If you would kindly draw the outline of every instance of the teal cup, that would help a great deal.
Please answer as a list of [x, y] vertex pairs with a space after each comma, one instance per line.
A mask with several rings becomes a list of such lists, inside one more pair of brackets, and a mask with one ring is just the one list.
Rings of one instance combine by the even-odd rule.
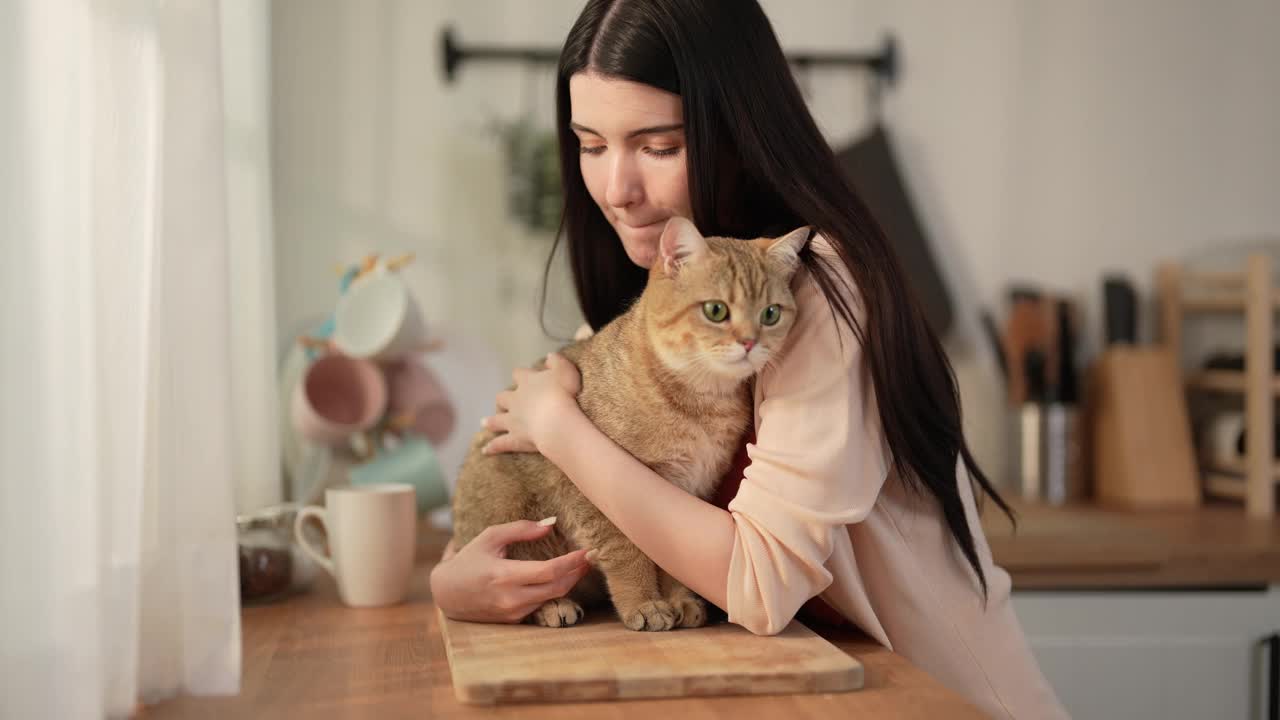
[[353, 486], [392, 483], [404, 483], [414, 487], [418, 512], [423, 513], [448, 505], [450, 498], [443, 470], [433, 447], [426, 440], [416, 436], [404, 436], [401, 443], [393, 449], [380, 451], [374, 459], [351, 468], [349, 472], [350, 481]]

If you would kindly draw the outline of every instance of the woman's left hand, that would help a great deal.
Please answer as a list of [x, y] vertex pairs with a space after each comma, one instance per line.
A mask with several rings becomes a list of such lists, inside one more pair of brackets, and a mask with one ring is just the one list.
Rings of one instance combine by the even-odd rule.
[[559, 426], [564, 412], [581, 412], [575, 397], [581, 389], [581, 377], [577, 368], [568, 360], [556, 352], [547, 356], [546, 370], [517, 369], [512, 373], [516, 388], [498, 394], [496, 402], [498, 413], [482, 420], [484, 428], [500, 434], [484, 447], [483, 452], [487, 454], [506, 452], [537, 452], [543, 435]]

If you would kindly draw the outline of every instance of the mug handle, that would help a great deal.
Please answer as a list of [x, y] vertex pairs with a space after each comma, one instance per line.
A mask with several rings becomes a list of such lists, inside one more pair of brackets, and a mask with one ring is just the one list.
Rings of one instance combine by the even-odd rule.
[[295, 538], [302, 550], [328, 572], [336, 577], [333, 562], [330, 558], [325, 556], [309, 543], [303, 532], [303, 526], [308, 517], [314, 517], [319, 520], [328, 536], [329, 530], [326, 511], [323, 507], [311, 505], [300, 510], [295, 519], [294, 528]]

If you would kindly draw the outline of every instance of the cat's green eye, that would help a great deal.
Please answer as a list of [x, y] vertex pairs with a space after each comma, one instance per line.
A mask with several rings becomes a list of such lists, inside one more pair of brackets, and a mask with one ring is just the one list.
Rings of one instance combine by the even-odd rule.
[[729, 315], [729, 309], [725, 303], [718, 301], [708, 301], [703, 304], [703, 312], [706, 318], [715, 323], [721, 323], [728, 319]]
[[781, 318], [782, 310], [779, 305], [775, 304], [767, 307], [762, 311], [760, 320], [763, 325], [768, 326], [772, 326], [777, 324]]

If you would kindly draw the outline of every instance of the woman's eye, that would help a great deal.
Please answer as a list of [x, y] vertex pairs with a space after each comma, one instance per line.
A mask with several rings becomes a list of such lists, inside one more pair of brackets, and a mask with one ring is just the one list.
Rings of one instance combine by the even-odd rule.
[[706, 318], [715, 323], [721, 323], [728, 319], [729, 315], [729, 309], [725, 303], [718, 301], [708, 301], [703, 304], [703, 312]]
[[600, 146], [581, 146], [580, 149], [581, 154], [590, 155], [597, 155], [602, 154], [607, 147], [602, 145]]
[[761, 318], [761, 323], [766, 326], [772, 326], [777, 324], [780, 320], [782, 311], [780, 306], [775, 304], [767, 307], [762, 311]]
[[661, 157], [666, 157], [674, 155], [680, 151], [680, 147], [662, 148], [653, 148], [647, 147], [643, 150], [650, 155]]

